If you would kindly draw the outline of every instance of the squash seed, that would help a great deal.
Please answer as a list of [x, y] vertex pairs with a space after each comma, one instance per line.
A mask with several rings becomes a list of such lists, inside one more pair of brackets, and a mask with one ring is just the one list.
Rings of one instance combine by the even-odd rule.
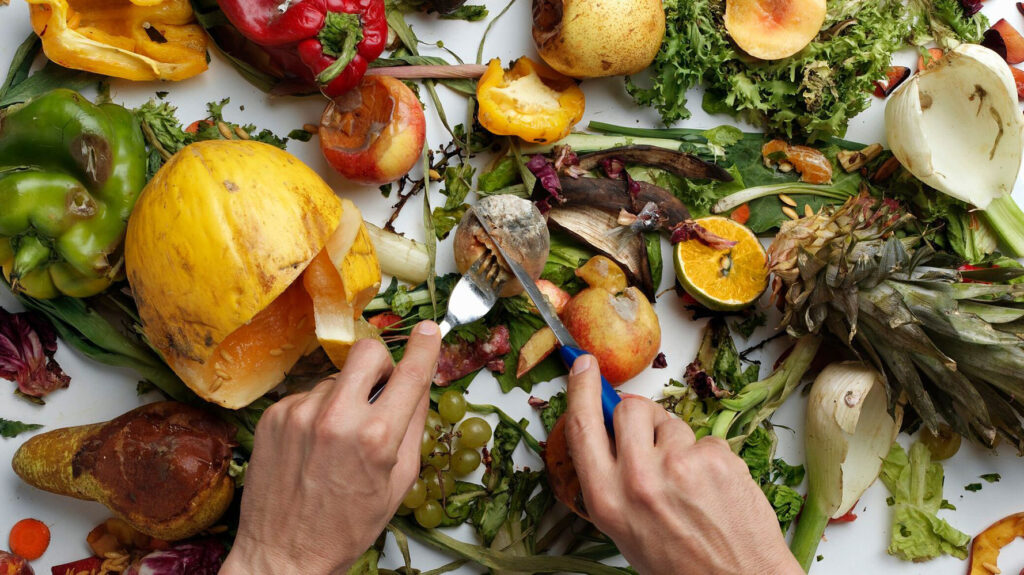
[[798, 203], [789, 196], [785, 194], [778, 194], [778, 197], [781, 202], [787, 205], [795, 208]]
[[781, 211], [788, 217], [793, 220], [801, 219], [795, 210], [788, 206], [784, 206]]

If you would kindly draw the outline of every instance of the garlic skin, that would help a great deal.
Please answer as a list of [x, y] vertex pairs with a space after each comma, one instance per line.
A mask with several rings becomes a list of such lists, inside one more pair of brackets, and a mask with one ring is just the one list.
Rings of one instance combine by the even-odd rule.
[[1024, 150], [1024, 118], [1019, 110], [1015, 83], [1007, 63], [992, 50], [973, 44], [960, 44], [933, 66], [912, 76], [889, 97], [885, 112], [886, 132], [890, 148], [901, 164], [917, 178], [935, 189], [984, 210], [994, 199], [1011, 194], [1019, 171]]

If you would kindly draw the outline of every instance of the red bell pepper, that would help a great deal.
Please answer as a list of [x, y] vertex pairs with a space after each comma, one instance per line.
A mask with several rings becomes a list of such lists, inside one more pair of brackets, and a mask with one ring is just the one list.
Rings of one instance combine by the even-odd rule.
[[324, 94], [333, 98], [355, 87], [364, 75], [369, 64], [382, 54], [387, 38], [387, 29], [384, 0], [218, 0], [218, 4], [231, 23], [249, 40], [264, 47], [276, 64], [289, 73], [319, 86]]

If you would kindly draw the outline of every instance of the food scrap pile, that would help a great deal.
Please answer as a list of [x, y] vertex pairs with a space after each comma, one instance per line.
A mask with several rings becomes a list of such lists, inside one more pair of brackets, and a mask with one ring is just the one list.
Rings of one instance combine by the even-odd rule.
[[[68, 0], [31, 0], [31, 19], [0, 91], [0, 264], [4, 283], [26, 311], [0, 310], [0, 377], [14, 382], [17, 399], [38, 404], [76, 382], [57, 363], [58, 344], [71, 347], [93, 362], [137, 371], [140, 393], [157, 390], [163, 398], [105, 422], [46, 430], [44, 406], [36, 422], [0, 419], [0, 437], [21, 442], [12, 464], [17, 477], [35, 488], [104, 505], [111, 517], [83, 536], [91, 556], [51, 568], [54, 574], [216, 573], [231, 543], [256, 425], [266, 408], [345, 366], [355, 341], [376, 338], [399, 360], [415, 323], [444, 318], [458, 279], [502, 249], [519, 262], [572, 337], [596, 358], [612, 386], [668, 366], [660, 310], [672, 304], [705, 321], [698, 353], [681, 373], [667, 373], [658, 402], [702, 437], [721, 437], [741, 457], [791, 539], [791, 552], [808, 571], [828, 525], [855, 520], [854, 505], [878, 478], [891, 493], [890, 555], [909, 561], [970, 556], [971, 573], [996, 573], [999, 549], [1024, 532], [1019, 512], [973, 538], [955, 527], [941, 465], [965, 443], [992, 450], [1002, 441], [1024, 455], [1024, 242], [1024, 214], [1011, 197], [1024, 152], [1023, 20], [988, 23], [977, 0], [714, 0], [533, 3], [531, 34], [539, 55], [484, 62], [486, 34], [503, 14], [457, 0], [337, 2], [330, 12], [311, 0], [274, 5], [254, 0], [112, 0], [102, 12]], [[528, 399], [544, 428], [467, 399], [466, 391], [486, 369], [504, 394], [565, 376], [554, 332], [518, 282], [501, 282], [496, 305], [479, 320], [455, 326], [444, 340], [422, 441], [420, 473], [387, 530], [349, 573], [377, 573], [385, 541], [393, 536], [409, 564], [409, 538], [495, 572], [621, 573], [601, 562], [619, 552], [588, 520], [565, 437], [566, 394]], [[245, 79], [271, 96], [297, 95], [324, 103], [320, 120], [283, 135], [228, 119], [228, 97], [208, 104], [205, 117], [181, 120], [170, 99], [175, 83], [206, 72], [209, 50], [218, 50]], [[655, 107], [667, 125], [689, 118], [688, 92], [700, 85], [705, 112], [730, 114], [758, 131], [733, 126], [644, 128], [593, 122], [583, 127], [588, 79], [615, 76], [639, 104]], [[488, 22], [475, 64], [423, 54], [407, 15]], [[316, 139], [327, 166], [349, 182], [375, 187], [395, 205], [391, 217], [377, 225], [287, 150], [289, 141]], [[0, 572], [27, 575], [52, 544], [47, 524], [29, 517], [13, 525]], [[773, 416], [784, 402], [806, 402], [804, 462], [779, 459]], [[875, 101], [884, 106], [887, 144], [842, 140], [850, 120]], [[150, 101], [132, 110], [112, 100], [109, 81], [168, 80]], [[769, 368], [736, 343], [774, 325], [786, 351]], [[422, 230], [395, 231], [397, 215], [418, 197], [423, 201]], [[436, 113], [451, 141], [427, 142], [427, 113]], [[446, 114], [439, 89], [465, 98], [466, 115]], [[437, 274], [438, 252], [450, 244], [459, 273]], [[892, 62], [903, 47], [921, 52], [916, 70]], [[537, 469], [519, 466], [512, 454], [523, 448], [544, 463]], [[446, 529], [470, 525], [474, 541], [456, 541]], [[901, 433], [918, 434], [909, 450], [896, 440]], [[502, 233], [486, 234], [480, 216]], [[674, 274], [675, 290], [658, 290]]]

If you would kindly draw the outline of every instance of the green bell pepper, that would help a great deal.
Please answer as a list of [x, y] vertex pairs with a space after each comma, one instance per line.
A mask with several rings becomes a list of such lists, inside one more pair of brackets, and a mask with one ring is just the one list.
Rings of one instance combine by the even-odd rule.
[[103, 291], [122, 274], [121, 245], [132, 208], [146, 181], [146, 155], [144, 137], [132, 112], [113, 103], [95, 105], [76, 92], [58, 88], [20, 105], [0, 111], [0, 266], [15, 291], [45, 300], [62, 294], [85, 298]]

